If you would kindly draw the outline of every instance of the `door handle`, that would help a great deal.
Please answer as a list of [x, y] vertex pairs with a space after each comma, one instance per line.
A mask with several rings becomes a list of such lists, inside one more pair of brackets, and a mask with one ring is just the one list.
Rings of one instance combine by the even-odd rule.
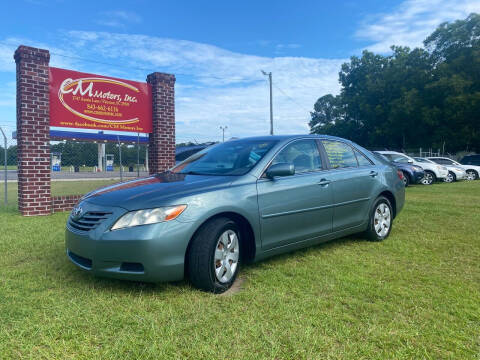
[[328, 185], [329, 183], [330, 185], [331, 181], [323, 178], [318, 182], [318, 186], [319, 185], [323, 187], [329, 186]]
[[374, 177], [378, 175], [378, 172], [376, 171], [370, 171], [369, 175], [372, 177]]

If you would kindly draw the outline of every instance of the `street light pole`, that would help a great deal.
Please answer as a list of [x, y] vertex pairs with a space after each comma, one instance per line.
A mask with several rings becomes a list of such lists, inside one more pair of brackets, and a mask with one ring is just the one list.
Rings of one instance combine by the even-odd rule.
[[266, 76], [268, 76], [269, 80], [270, 99], [270, 135], [273, 135], [273, 110], [272, 91], [272, 72], [270, 72], [268, 73], [262, 70], [261, 69], [262, 74]]
[[229, 127], [227, 126], [220, 126], [220, 128], [222, 131], [222, 142], [226, 141], [225, 140], [225, 130]]

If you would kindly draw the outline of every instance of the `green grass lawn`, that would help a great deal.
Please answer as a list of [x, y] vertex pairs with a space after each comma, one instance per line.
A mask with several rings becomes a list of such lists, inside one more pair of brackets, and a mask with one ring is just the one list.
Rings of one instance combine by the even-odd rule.
[[480, 181], [408, 187], [406, 207], [396, 220], [390, 237], [382, 243], [365, 242], [361, 236], [349, 237], [244, 267], [241, 273], [244, 282], [239, 292], [226, 296], [218, 296], [194, 290], [187, 282], [168, 284], [145, 284], [94, 278], [72, 265], [65, 256], [63, 236], [66, 212], [44, 217], [24, 218], [13, 212], [0, 213], [0, 340], [0, 359], [95, 359], [99, 358], [138, 359], [192, 358], [197, 359], [480, 359]]

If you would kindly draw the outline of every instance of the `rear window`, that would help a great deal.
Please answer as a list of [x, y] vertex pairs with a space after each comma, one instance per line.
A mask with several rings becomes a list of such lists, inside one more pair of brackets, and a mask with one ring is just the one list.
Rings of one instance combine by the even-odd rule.
[[322, 142], [330, 164], [331, 168], [336, 168], [357, 167], [358, 165], [353, 149], [348, 145], [344, 143], [338, 141], [328, 140], [323, 140]]

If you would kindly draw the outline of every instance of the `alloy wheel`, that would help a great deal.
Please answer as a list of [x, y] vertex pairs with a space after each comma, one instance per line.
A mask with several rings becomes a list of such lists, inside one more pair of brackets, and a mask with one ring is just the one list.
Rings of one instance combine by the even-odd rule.
[[432, 184], [434, 179], [432, 174], [428, 172], [427, 171], [421, 181], [423, 185], [430, 185]]
[[391, 215], [390, 208], [382, 201], [377, 207], [375, 211], [374, 220], [374, 229], [378, 236], [383, 237], [387, 235], [391, 225]]
[[476, 174], [473, 170], [469, 170], [468, 172], [467, 170], [467, 180], [475, 180], [476, 178]]
[[450, 183], [454, 181], [454, 176], [450, 171], [447, 176], [444, 180], [444, 182]]
[[214, 259], [214, 269], [217, 280], [222, 283], [226, 283], [230, 281], [235, 274], [238, 265], [239, 253], [239, 243], [237, 234], [232, 230], [227, 230], [219, 236], [215, 250]]

